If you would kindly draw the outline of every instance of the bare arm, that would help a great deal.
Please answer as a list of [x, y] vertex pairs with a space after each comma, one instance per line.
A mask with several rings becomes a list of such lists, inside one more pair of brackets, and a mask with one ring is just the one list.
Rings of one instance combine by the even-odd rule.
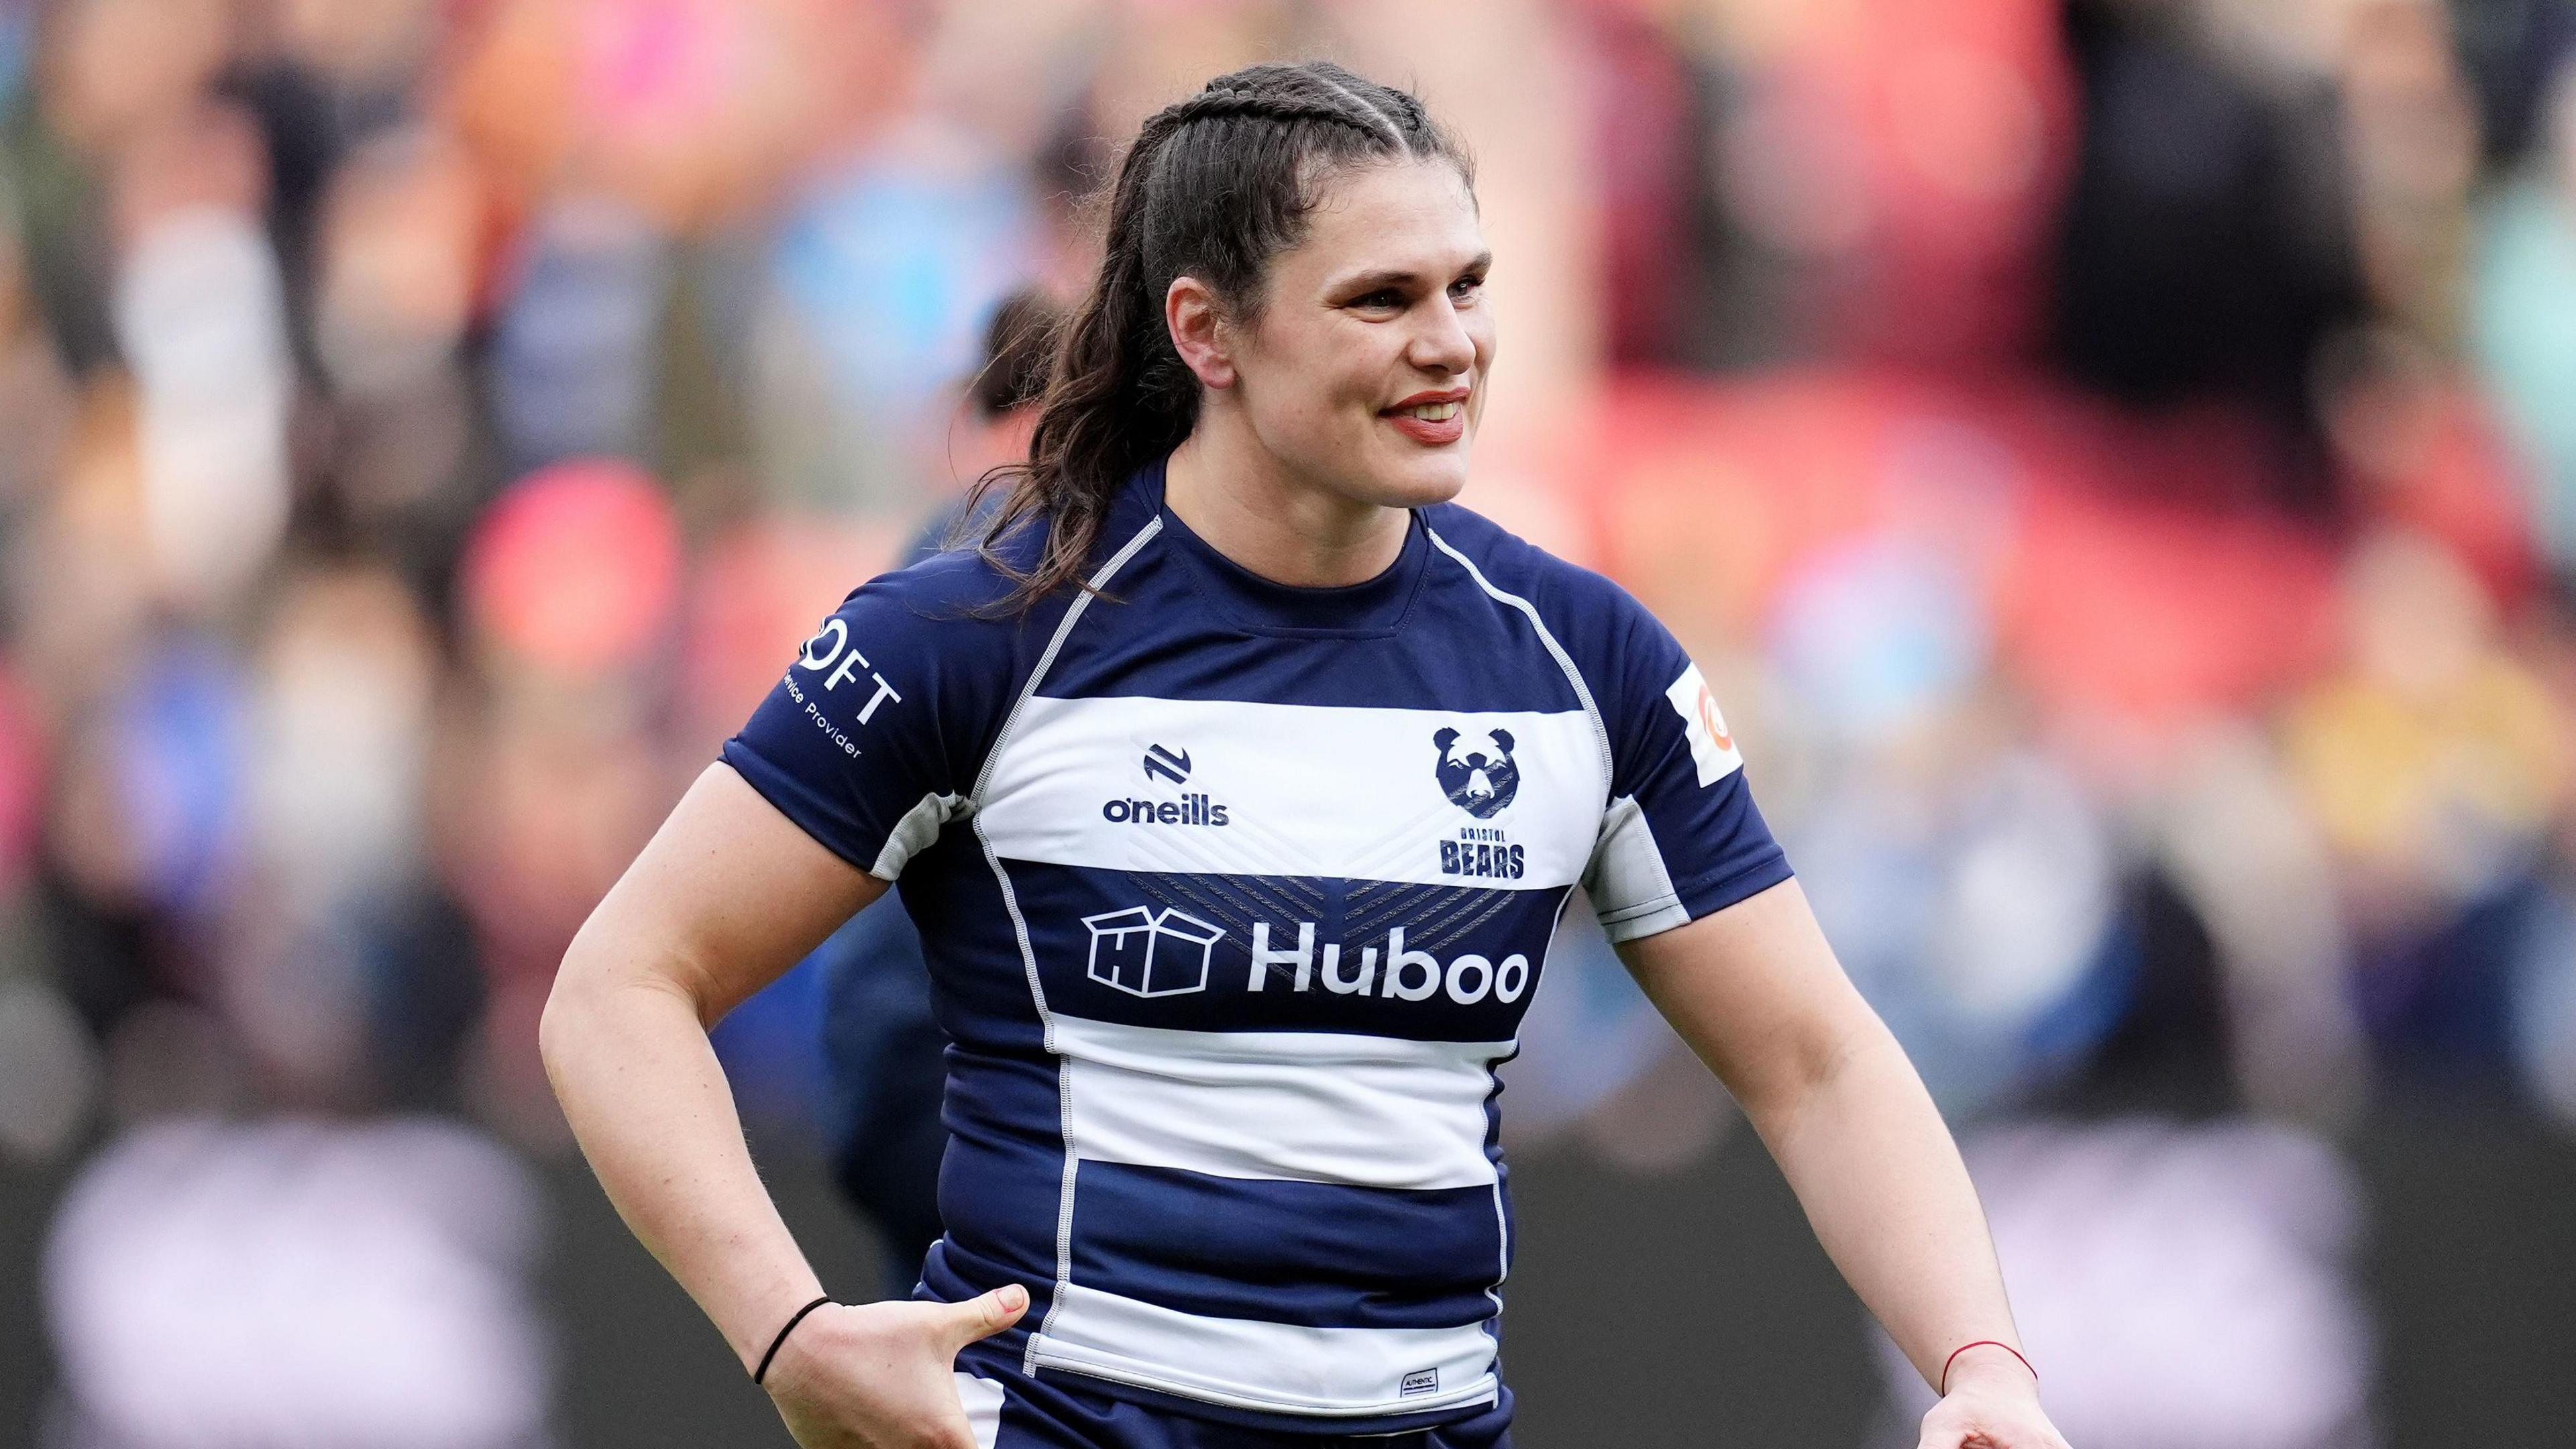
[[[1779, 1163], [1830, 1257], [1928, 1383], [1936, 1381], [1953, 1349], [1983, 1339], [2020, 1347], [1984, 1216], [1954, 1142], [1902, 1048], [1847, 980], [1795, 880], [1790, 880], [1699, 921], [1622, 946], [1622, 955], [1658, 1009], [1732, 1091]], [[2034, 1384], [2018, 1360], [1998, 1349], [1980, 1348], [1961, 1356], [1950, 1372], [1951, 1395], [1925, 1424], [1924, 1446], [1992, 1445], [1996, 1449], [2063, 1449], [2038, 1407]]]
[[[729, 1088], [705, 1033], [726, 1012], [785, 971], [886, 886], [815, 843], [724, 764], [705, 771], [585, 924], [567, 954], [544, 1012], [539, 1035], [547, 1071], [574, 1132], [610, 1199], [633, 1232], [703, 1308], [750, 1372], [790, 1314], [824, 1292], [759, 1179], [747, 1149]], [[811, 1445], [968, 1443], [945, 1364], [964, 1343], [1009, 1325], [1019, 1310], [992, 1294], [966, 1305], [885, 1305], [822, 1311], [797, 1328], [767, 1379], [800, 1442]]]
[[756, 1175], [731, 1095], [706, 1033], [724, 1014], [793, 965], [885, 886], [837, 858], [781, 816], [727, 767], [706, 770], [579, 932], [563, 962], [542, 1019], [539, 1036], [548, 1073], [577, 1138], [626, 1224], [705, 1309], [748, 1370], [788, 1314], [823, 1291]]

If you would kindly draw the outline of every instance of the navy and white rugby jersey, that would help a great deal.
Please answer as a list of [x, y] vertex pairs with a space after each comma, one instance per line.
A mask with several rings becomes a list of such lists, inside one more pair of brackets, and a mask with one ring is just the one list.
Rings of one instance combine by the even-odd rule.
[[921, 929], [950, 1054], [940, 1202], [948, 1233], [925, 1262], [922, 1292], [951, 1302], [1016, 1281], [1034, 1298], [1019, 1328], [968, 1350], [964, 1363], [1085, 1375], [1097, 1390], [1258, 1426], [1346, 1434], [1418, 1429], [1492, 1405], [1512, 1223], [1496, 1132], [1496, 1065], [1511, 1056], [1559, 917], [1579, 882], [1614, 940], [1646, 936], [1721, 909], [1788, 877], [1699, 673], [1669, 633], [1622, 590], [1450, 504], [1417, 511], [1398, 562], [1370, 582], [1327, 590], [1277, 586], [1231, 563], [1165, 509], [1157, 466], [1143, 471], [1112, 507], [1089, 578], [1100, 591], [993, 618], [1009, 582], [973, 552], [948, 553], [867, 583], [824, 623], [723, 758], [783, 813], [845, 859], [899, 886]]

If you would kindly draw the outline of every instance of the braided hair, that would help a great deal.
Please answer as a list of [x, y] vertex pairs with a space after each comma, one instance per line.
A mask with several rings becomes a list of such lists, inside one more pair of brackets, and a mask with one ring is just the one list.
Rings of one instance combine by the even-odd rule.
[[[1121, 163], [1109, 197], [1104, 253], [1090, 292], [1062, 325], [1027, 462], [995, 469], [978, 481], [967, 515], [975, 516], [986, 492], [1007, 482], [1010, 491], [981, 533], [983, 555], [1018, 585], [1004, 609], [1022, 609], [1066, 586], [1081, 586], [1111, 498], [1136, 470], [1186, 439], [1198, 417], [1199, 386], [1169, 338], [1164, 299], [1176, 276], [1196, 277], [1235, 318], [1254, 316], [1271, 259], [1299, 243], [1332, 175], [1349, 168], [1416, 160], [1445, 159], [1473, 185], [1467, 153], [1409, 93], [1372, 82], [1327, 61], [1252, 66], [1211, 80], [1202, 91], [1149, 117]], [[996, 543], [1014, 528], [1032, 521], [1046, 529], [1044, 551], [1025, 569], [1000, 556]]]

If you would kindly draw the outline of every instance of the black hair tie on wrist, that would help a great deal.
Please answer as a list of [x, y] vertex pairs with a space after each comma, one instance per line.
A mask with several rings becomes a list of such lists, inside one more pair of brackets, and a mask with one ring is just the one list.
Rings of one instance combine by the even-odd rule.
[[827, 1294], [806, 1304], [790, 1317], [776, 1335], [753, 1375], [755, 1385], [762, 1384], [766, 1371], [793, 1329], [817, 1308], [830, 1304], [837, 1305]]

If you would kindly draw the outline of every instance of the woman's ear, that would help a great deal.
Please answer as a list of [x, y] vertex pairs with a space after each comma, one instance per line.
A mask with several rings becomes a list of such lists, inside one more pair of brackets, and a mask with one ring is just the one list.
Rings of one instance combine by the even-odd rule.
[[1201, 280], [1185, 275], [1174, 278], [1166, 292], [1165, 307], [1167, 328], [1178, 354], [1203, 386], [1218, 389], [1230, 388], [1238, 378], [1223, 333], [1223, 313], [1213, 292]]

